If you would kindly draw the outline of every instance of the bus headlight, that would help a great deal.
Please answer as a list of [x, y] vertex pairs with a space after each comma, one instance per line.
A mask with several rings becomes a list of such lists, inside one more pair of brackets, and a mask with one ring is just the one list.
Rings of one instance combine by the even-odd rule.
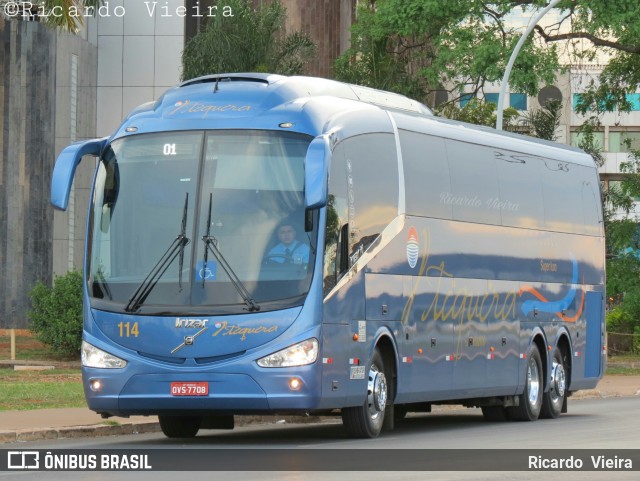
[[93, 346], [85, 341], [83, 341], [81, 351], [81, 362], [83, 367], [101, 368], [110, 369], [123, 368], [127, 365], [126, 361]]
[[288, 367], [301, 366], [311, 364], [317, 360], [318, 352], [318, 339], [312, 338], [288, 347], [282, 350], [260, 359], [256, 363], [261, 367], [273, 368], [282, 367]]

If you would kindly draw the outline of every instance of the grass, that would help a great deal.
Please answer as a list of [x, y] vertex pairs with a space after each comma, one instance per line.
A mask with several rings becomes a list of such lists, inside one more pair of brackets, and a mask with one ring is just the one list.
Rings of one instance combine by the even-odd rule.
[[[13, 410], [28, 410], [50, 408], [79, 407], [86, 406], [82, 385], [80, 368], [76, 369], [60, 369], [33, 371], [15, 371], [11, 369], [0, 369], [0, 411]], [[16, 337], [16, 361], [44, 361], [52, 363], [77, 360], [55, 354], [49, 348], [27, 332], [21, 330]], [[10, 360], [11, 350], [9, 332], [0, 332], [0, 360]]]
[[607, 375], [620, 375], [625, 376], [640, 375], [640, 368], [634, 367], [621, 367], [616, 366], [612, 367], [607, 367], [606, 372]]
[[50, 408], [79, 407], [86, 406], [82, 386], [80, 370], [17, 371], [6, 369], [0, 369], [0, 411], [13, 410], [26, 410]]
[[119, 426], [120, 424], [119, 422], [111, 420], [105, 420], [104, 422], [103, 420], [101, 424], [109, 426]]
[[640, 354], [626, 353], [628, 354], [617, 354], [608, 358], [608, 362], [617, 362], [636, 363], [640, 363]]
[[[28, 335], [16, 335], [16, 360], [37, 361], [69, 361], [75, 359], [56, 354], [47, 346], [38, 341], [35, 337]], [[11, 355], [11, 345], [9, 334], [0, 336], [0, 360], [9, 360]]]
[[[626, 353], [628, 354], [617, 354], [608, 358], [608, 365], [606, 371], [606, 375], [624, 375], [622, 376], [640, 375], [640, 354]], [[615, 366], [611, 364], [624, 363], [629, 364], [626, 366]]]

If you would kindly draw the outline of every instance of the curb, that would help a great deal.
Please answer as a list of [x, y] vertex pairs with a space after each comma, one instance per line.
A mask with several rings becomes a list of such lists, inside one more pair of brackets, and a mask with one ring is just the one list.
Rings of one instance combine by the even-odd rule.
[[14, 431], [0, 431], [0, 443], [22, 442], [48, 440], [63, 438], [78, 438], [108, 436], [116, 435], [137, 434], [160, 432], [160, 426], [158, 422], [115, 425], [100, 425], [72, 426], [57, 428], [27, 429]]
[[[26, 429], [11, 431], [0, 431], [0, 444], [8, 443], [63, 439], [95, 437], [152, 433], [161, 432], [160, 424], [156, 421], [128, 423], [114, 425], [104, 424], [86, 425], [51, 428]], [[263, 424], [296, 424], [319, 423], [327, 419], [319, 416], [255, 416], [247, 415], [245, 416], [236, 416], [235, 427]]]

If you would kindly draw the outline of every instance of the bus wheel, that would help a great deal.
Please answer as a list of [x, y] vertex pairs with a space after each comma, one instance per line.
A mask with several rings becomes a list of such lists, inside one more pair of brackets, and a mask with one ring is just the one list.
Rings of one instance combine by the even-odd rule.
[[342, 415], [343, 423], [350, 436], [360, 438], [373, 438], [378, 436], [382, 429], [387, 401], [389, 393], [389, 388], [385, 374], [383, 358], [378, 349], [374, 351], [368, 366], [367, 396], [362, 406], [350, 407], [342, 409]]
[[510, 418], [517, 421], [533, 421], [538, 419], [541, 410], [543, 394], [543, 375], [541, 359], [538, 349], [534, 343], [527, 354], [526, 380], [524, 392], [519, 397], [519, 405], [515, 407], [508, 407], [507, 411]]
[[556, 347], [553, 353], [549, 390], [543, 396], [542, 410], [540, 416], [542, 418], [556, 418], [560, 415], [566, 396], [566, 370], [562, 352]]
[[159, 415], [159, 421], [162, 432], [169, 438], [190, 438], [195, 437], [200, 428], [202, 421], [202, 416], [169, 416]]

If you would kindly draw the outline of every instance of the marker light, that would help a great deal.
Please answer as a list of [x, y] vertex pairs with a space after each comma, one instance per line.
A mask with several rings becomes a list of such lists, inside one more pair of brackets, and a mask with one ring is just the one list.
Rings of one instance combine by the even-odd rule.
[[126, 361], [93, 346], [85, 341], [83, 341], [81, 351], [81, 362], [83, 367], [101, 368], [110, 369], [119, 368], [123, 368], [127, 365]]
[[318, 354], [318, 341], [314, 337], [291, 346], [258, 360], [257, 364], [261, 367], [271, 368], [301, 366], [311, 364], [316, 361]]

